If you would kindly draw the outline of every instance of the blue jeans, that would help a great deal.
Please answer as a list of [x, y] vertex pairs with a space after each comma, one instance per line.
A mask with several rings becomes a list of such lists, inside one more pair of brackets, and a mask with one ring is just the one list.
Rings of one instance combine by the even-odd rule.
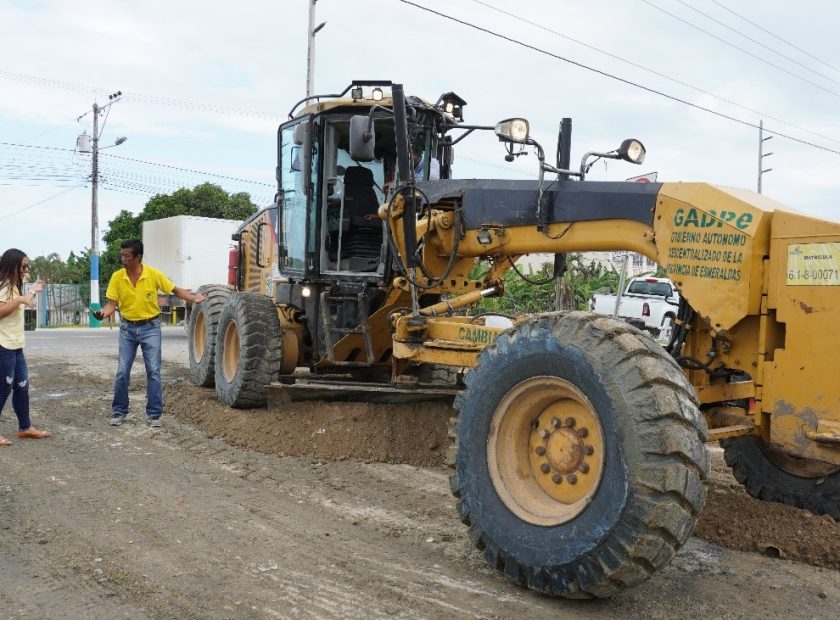
[[150, 419], [159, 418], [162, 413], [163, 403], [161, 377], [161, 335], [160, 318], [149, 323], [138, 326], [123, 322], [120, 327], [118, 366], [115, 381], [112, 409], [114, 413], [127, 414], [129, 410], [129, 402], [128, 391], [131, 369], [135, 358], [138, 345], [141, 349], [147, 377], [147, 397], [146, 414]]
[[29, 415], [29, 381], [28, 370], [25, 359], [23, 349], [10, 350], [0, 347], [0, 413], [4, 407], [10, 393], [12, 394], [12, 406], [18, 420], [19, 430], [23, 431], [31, 427]]

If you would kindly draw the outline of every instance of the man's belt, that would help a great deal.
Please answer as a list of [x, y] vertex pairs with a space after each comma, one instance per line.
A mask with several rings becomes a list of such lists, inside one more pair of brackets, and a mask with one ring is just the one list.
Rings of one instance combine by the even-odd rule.
[[150, 318], [138, 320], [130, 320], [122, 317], [122, 321], [128, 324], [135, 326], [140, 326], [144, 325], [149, 324], [159, 319], [160, 315], [155, 316]]

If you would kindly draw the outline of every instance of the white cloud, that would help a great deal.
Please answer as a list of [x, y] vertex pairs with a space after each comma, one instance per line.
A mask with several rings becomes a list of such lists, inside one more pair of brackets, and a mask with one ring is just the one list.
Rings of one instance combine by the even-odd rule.
[[[306, 73], [306, 2], [254, 0], [247, 2], [77, 0], [28, 3], [0, 0], [0, 140], [73, 149], [76, 135], [90, 126], [90, 114], [77, 123], [76, 118], [116, 89], [131, 94], [112, 108], [102, 144], [124, 134], [129, 141], [107, 153], [174, 166], [273, 183], [276, 125], [303, 95]], [[552, 158], [560, 118], [574, 118], [573, 166], [585, 151], [612, 148], [629, 135], [642, 139], [650, 151], [643, 170], [619, 162], [593, 169], [593, 179], [619, 179], [656, 168], [664, 180], [695, 180], [754, 188], [757, 165], [757, 131], [682, 105], [392, 0], [319, 0], [318, 19], [328, 24], [315, 38], [316, 90], [335, 93], [357, 78], [391, 79], [405, 83], [407, 91], [431, 100], [451, 89], [467, 99], [466, 122], [486, 125], [517, 114], [530, 118], [534, 132]], [[521, 0], [514, 4], [485, 0], [544, 27], [533, 27], [468, 0], [418, 0], [422, 4], [559, 55], [756, 124], [760, 116], [612, 59], [545, 30], [553, 30], [792, 124], [840, 141], [836, 97], [758, 62], [641, 3], [609, 0], [594, 4], [569, 0]], [[765, 179], [766, 194], [800, 209], [828, 214], [837, 194], [839, 156], [775, 137], [770, 172]], [[89, 245], [89, 189], [75, 191], [0, 222], [6, 246], [14, 239], [30, 240], [37, 252], [77, 250]], [[834, 3], [814, 2], [794, 11], [782, 4], [745, 0], [736, 10], [819, 57], [833, 60], [839, 9]], [[462, 142], [455, 157], [458, 174], [520, 178], [537, 172], [533, 155], [507, 165], [497, 144], [485, 138]], [[29, 187], [0, 185], [0, 218], [59, 192], [61, 187]], [[699, 7], [839, 81], [839, 73], [762, 34], [712, 4]], [[107, 190], [101, 195], [101, 228], [122, 209], [140, 212], [147, 197]], [[728, 39], [738, 39], [676, 3], [657, 0], [660, 5]], [[765, 119], [768, 127], [840, 150], [840, 144]], [[205, 111], [206, 105], [276, 114], [277, 120]], [[147, 103], [149, 97], [201, 103], [200, 109]], [[75, 85], [73, 90], [38, 85], [43, 78]], [[840, 92], [840, 85], [805, 72], [808, 78]], [[9, 79], [4, 71], [36, 77], [37, 81]], [[801, 69], [777, 57], [772, 60], [798, 73]], [[760, 55], [759, 48], [741, 39], [740, 44]], [[149, 169], [126, 166], [136, 173], [149, 176]]]

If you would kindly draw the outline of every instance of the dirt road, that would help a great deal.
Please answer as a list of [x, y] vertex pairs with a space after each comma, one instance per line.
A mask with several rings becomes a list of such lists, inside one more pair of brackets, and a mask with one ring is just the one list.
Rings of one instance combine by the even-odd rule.
[[[745, 553], [694, 537], [668, 568], [643, 585], [607, 601], [577, 602], [551, 599], [519, 589], [488, 568], [457, 519], [440, 458], [447, 408], [426, 407], [408, 412], [364, 405], [297, 407], [285, 412], [237, 412], [217, 406], [211, 392], [188, 384], [182, 331], [167, 328], [164, 348], [167, 409], [162, 432], [144, 425], [142, 373], [132, 385], [133, 413], [121, 428], [108, 426], [112, 374], [116, 361], [115, 333], [96, 341], [79, 331], [28, 334], [34, 421], [56, 433], [51, 440], [23, 442], [0, 450], [0, 618], [369, 618], [384, 617], [429, 618], [589, 618], [776, 617], [835, 618], [840, 612], [840, 525], [784, 507], [758, 503], [745, 496], [717, 458], [709, 502], [697, 533]], [[14, 438], [13, 414], [7, 409], [0, 420], [0, 433]], [[755, 552], [761, 548], [803, 560], [775, 559]]]

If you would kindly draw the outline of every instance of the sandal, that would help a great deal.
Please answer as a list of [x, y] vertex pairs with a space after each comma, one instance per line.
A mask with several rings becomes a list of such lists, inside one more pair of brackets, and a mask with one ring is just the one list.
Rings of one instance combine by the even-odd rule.
[[22, 431], [18, 431], [18, 437], [22, 439], [40, 439], [49, 437], [53, 434], [47, 431], [43, 431], [32, 426]]
[[4, 436], [0, 435], [0, 446], [5, 446], [12, 445], [12, 442], [6, 438]]

